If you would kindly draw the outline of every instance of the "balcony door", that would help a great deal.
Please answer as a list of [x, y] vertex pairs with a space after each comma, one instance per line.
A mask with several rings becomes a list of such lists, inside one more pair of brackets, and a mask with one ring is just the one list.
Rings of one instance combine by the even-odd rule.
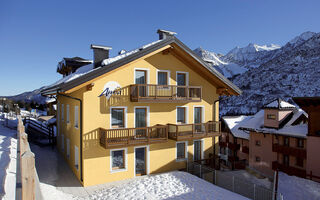
[[[147, 127], [147, 108], [135, 108], [135, 128], [140, 128]], [[146, 138], [147, 136], [147, 130], [145, 129], [137, 129], [135, 133], [136, 134], [136, 138]]]
[[194, 107], [194, 121], [195, 127], [194, 125], [195, 132], [200, 133], [204, 132], [204, 125], [200, 123], [204, 122], [203, 121], [203, 107]]
[[182, 86], [186, 86], [187, 84], [187, 78], [186, 73], [177, 73], [177, 97], [186, 97], [186, 87], [180, 87]]
[[194, 158], [195, 162], [197, 160], [201, 160], [202, 158], [202, 142], [201, 140], [197, 140], [195, 141], [194, 142]]
[[147, 148], [145, 147], [139, 147], [135, 148], [135, 175], [138, 176], [146, 175], [147, 173]]
[[146, 86], [142, 86], [145, 84], [147, 84], [147, 71], [145, 70], [136, 70], [135, 73], [135, 83], [138, 84], [142, 84], [142, 85], [138, 87], [139, 95], [141, 97], [146, 97], [147, 92], [145, 91], [147, 91], [147, 87]]

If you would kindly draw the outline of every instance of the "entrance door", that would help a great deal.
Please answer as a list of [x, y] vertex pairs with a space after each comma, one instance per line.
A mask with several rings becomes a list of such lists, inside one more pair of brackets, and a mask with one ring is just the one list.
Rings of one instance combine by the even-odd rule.
[[198, 132], [203, 132], [204, 130], [204, 128], [201, 123], [202, 123], [202, 107], [194, 107], [194, 116], [195, 130], [193, 131]]
[[181, 86], [186, 86], [186, 74], [184, 73], [177, 73], [177, 86], [178, 84], [177, 91], [177, 96], [180, 97], [186, 97], [186, 87], [178, 87]]
[[135, 148], [135, 172], [136, 176], [146, 175], [147, 174], [146, 165], [147, 161], [146, 154], [146, 147], [143, 147], [139, 148]]
[[135, 73], [135, 83], [138, 84], [144, 84], [140, 86], [138, 86], [139, 94], [139, 96], [144, 97], [146, 97], [146, 91], [147, 87], [143, 85], [147, 83], [147, 71], [143, 70], [136, 70]]
[[[146, 127], [147, 125], [147, 109], [145, 108], [135, 108], [135, 128], [139, 128]], [[146, 138], [147, 136], [147, 130], [145, 129], [137, 129], [136, 132], [136, 138]]]
[[194, 160], [201, 160], [202, 158], [202, 147], [201, 142], [203, 141], [194, 141]]

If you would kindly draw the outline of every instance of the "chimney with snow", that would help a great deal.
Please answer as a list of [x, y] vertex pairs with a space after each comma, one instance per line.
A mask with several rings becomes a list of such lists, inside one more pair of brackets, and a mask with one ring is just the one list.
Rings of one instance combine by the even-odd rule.
[[178, 33], [170, 31], [159, 29], [158, 28], [157, 32], [159, 35], [159, 40], [161, 40], [165, 39], [169, 37], [172, 37]]
[[102, 64], [101, 63], [104, 59], [108, 59], [109, 57], [109, 52], [112, 48], [107, 46], [97, 45], [91, 44], [91, 49], [93, 49], [94, 64], [94, 68], [98, 67]]

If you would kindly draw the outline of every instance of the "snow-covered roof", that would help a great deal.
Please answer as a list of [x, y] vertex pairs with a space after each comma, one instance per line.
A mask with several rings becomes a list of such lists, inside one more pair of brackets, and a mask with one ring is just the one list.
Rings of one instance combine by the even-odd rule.
[[295, 108], [295, 106], [287, 102], [282, 100], [282, 99], [279, 98], [275, 100], [268, 104], [263, 107], [266, 108], [271, 108], [282, 109], [291, 108]]
[[264, 127], [264, 110], [261, 110], [252, 117], [252, 118], [245, 121], [240, 125], [240, 129], [251, 130], [257, 132], [273, 134], [286, 135], [288, 136], [299, 137], [305, 138], [308, 132], [308, 126], [307, 124], [303, 124], [293, 125], [294, 122], [302, 115], [309, 116], [301, 109], [300, 109], [292, 111], [293, 115], [291, 119], [282, 127], [278, 129]]
[[252, 118], [252, 116], [241, 115], [239, 116], [226, 116], [222, 117], [222, 118], [225, 122], [234, 137], [236, 137], [245, 139], [249, 139], [250, 136], [249, 133], [248, 133], [243, 130], [239, 129], [242, 123]]
[[47, 104], [52, 103], [56, 101], [56, 98], [47, 98], [46, 101]]

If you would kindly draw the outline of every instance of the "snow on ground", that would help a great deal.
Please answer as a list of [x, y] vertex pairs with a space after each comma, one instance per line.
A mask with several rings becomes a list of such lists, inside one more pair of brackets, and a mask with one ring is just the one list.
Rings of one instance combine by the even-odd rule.
[[4, 127], [4, 119], [0, 119], [0, 198], [4, 199], [15, 199], [15, 189], [16, 175], [15, 177], [16, 171], [16, 162], [17, 146], [16, 133], [16, 129], [12, 129]]
[[222, 200], [232, 200], [236, 199], [238, 200], [247, 199], [247, 198], [224, 189], [216, 186], [197, 177], [185, 172], [173, 171], [175, 172], [162, 173], [162, 174], [146, 176], [138, 179], [133, 179], [127, 183], [103, 189], [87, 197], [82, 197], [78, 199], [89, 199], [102, 200], [106, 199], [110, 200], [115, 199], [130, 199], [134, 200], [141, 199], [151, 199], [155, 200], [164, 199], [174, 199], [195, 200], [199, 199]]
[[278, 192], [282, 194], [284, 198], [284, 200], [299, 200], [303, 199], [308, 200], [319, 200], [320, 198], [320, 183], [305, 179], [294, 176], [290, 176], [284, 173], [280, 172], [279, 173]]

